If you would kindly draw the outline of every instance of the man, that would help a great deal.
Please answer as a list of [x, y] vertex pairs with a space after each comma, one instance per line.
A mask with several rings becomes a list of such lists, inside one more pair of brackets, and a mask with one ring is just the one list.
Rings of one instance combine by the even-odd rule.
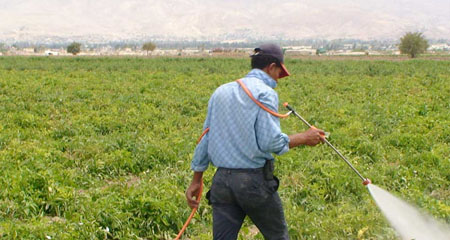
[[[213, 209], [213, 231], [214, 239], [236, 239], [244, 219], [247, 214], [266, 239], [289, 239], [287, 226], [280, 198], [277, 192], [278, 186], [278, 179], [272, 175], [274, 157], [272, 153], [280, 155], [286, 152], [291, 148], [301, 145], [314, 146], [322, 141], [323, 131], [315, 128], [311, 128], [305, 132], [294, 134], [289, 136], [281, 132], [279, 119], [256, 104], [237, 82], [231, 82], [218, 87], [209, 100], [207, 116], [204, 125], [204, 130], [209, 127], [209, 132], [204, 136], [196, 147], [191, 167], [194, 172], [194, 176], [191, 184], [186, 191], [187, 204], [192, 208], [199, 206], [195, 198], [200, 189], [202, 175], [207, 168], [210, 162], [218, 168], [213, 179], [211, 189], [207, 197]], [[280, 78], [287, 77], [289, 73], [284, 65], [283, 53], [280, 47], [274, 44], [265, 44], [255, 49], [255, 53], [251, 57], [252, 70], [242, 79], [242, 83], [248, 88], [252, 96], [273, 112], [278, 112], [278, 95], [274, 90]]]

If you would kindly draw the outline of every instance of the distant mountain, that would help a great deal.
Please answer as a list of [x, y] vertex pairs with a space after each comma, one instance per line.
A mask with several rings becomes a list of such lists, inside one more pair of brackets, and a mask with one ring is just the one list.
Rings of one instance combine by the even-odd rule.
[[331, 0], [280, 1], [276, 0], [212, 0], [208, 1], [196, 0], [155, 0], [151, 1], [139, 0], [92, 0], [16, 0], [14, 1], [0, 1], [0, 41], [34, 41], [39, 38], [58, 37], [100, 41], [154, 38], [169, 40], [174, 39], [222, 40], [255, 38], [276, 39], [294, 39], [317, 38], [326, 39], [349, 38], [368, 40], [375, 39], [397, 39], [407, 31], [422, 31], [427, 38], [438, 39], [450, 39], [450, 1], [446, 0], [399, 0], [395, 1], [383, 0], [368, 0], [364, 1], [346, 0], [335, 1]]

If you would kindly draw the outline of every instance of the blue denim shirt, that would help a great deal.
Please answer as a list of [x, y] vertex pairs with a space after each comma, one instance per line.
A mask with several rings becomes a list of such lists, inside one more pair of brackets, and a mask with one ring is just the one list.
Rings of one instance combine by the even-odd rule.
[[[201, 172], [206, 170], [210, 162], [216, 167], [233, 168], [259, 168], [264, 166], [266, 160], [273, 160], [274, 158], [271, 153], [281, 155], [289, 150], [289, 137], [285, 134], [281, 132], [279, 118], [272, 115], [255, 104], [239, 85], [238, 83], [234, 81], [223, 85], [216, 89], [209, 100], [207, 117], [204, 123], [203, 130], [209, 127], [209, 132], [204, 136], [196, 147], [193, 159], [191, 163], [191, 170]], [[258, 69], [253, 69], [242, 80], [254, 97], [267, 107], [273, 111], [278, 112], [278, 96], [274, 89], [277, 85], [276, 81], [263, 71]]]

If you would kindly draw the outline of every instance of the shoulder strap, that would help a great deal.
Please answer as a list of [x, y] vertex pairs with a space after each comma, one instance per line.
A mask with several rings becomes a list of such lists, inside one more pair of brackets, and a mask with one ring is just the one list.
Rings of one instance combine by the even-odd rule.
[[289, 116], [291, 112], [289, 112], [285, 114], [280, 114], [271, 110], [265, 106], [260, 102], [256, 99], [255, 99], [251, 93], [242, 81], [241, 79], [236, 80], [236, 81], [242, 88], [247, 95], [260, 107], [272, 115], [276, 117], [283, 118], [285, 118]]
[[[247, 95], [260, 107], [275, 117], [284, 118], [288, 117], [292, 112], [292, 111], [289, 112], [285, 114], [280, 114], [271, 110], [265, 106], [260, 102], [256, 99], [255, 99], [251, 93], [242, 81], [241, 79], [236, 80], [236, 81], [242, 88]], [[203, 137], [203, 136], [209, 132], [209, 128], [210, 127], [206, 128], [197, 141], [197, 145], [200, 142]]]

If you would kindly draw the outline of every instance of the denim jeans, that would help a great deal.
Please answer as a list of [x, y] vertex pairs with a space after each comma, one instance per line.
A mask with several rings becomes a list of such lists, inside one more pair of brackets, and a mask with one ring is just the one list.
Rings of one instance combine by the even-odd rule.
[[213, 209], [213, 231], [214, 239], [219, 240], [223, 240], [237, 239], [238, 233], [242, 225], [244, 219], [247, 214], [252, 221], [260, 231], [264, 238], [269, 240], [276, 239], [289, 239], [288, 232], [281, 201], [277, 192], [278, 184], [277, 180], [265, 181], [262, 169], [231, 169], [219, 168], [215, 174], [212, 185], [207, 197]]

